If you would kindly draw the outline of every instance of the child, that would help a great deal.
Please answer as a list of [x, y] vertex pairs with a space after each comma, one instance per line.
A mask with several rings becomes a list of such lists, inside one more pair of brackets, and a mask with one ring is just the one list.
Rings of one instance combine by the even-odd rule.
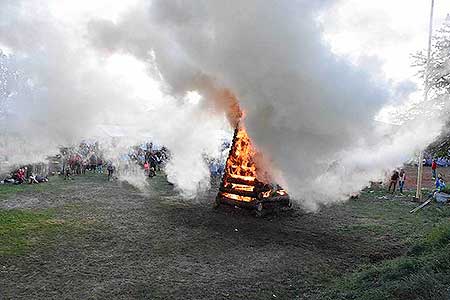
[[150, 164], [146, 161], [145, 160], [144, 167], [144, 168], [146, 176], [149, 176], [150, 166]]
[[432, 171], [432, 179], [436, 179], [436, 176], [437, 164], [435, 159], [433, 159], [431, 167]]

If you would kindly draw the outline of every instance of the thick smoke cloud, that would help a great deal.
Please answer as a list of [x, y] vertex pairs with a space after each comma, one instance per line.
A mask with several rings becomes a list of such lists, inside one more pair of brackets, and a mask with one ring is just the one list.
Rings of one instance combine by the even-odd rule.
[[[83, 19], [75, 26], [66, 24], [39, 7], [39, 1], [8, 1], [0, 3], [0, 20], [0, 45], [5, 45], [24, 61], [19, 65], [31, 79], [37, 100], [33, 102], [29, 97], [17, 95], [15, 113], [21, 112], [19, 125], [12, 126], [24, 143], [36, 147], [36, 139], [46, 141], [40, 144], [53, 148], [62, 143], [72, 142], [84, 136], [99, 124], [110, 123], [121, 126], [129, 142], [140, 139], [145, 131], [173, 151], [173, 159], [168, 167], [169, 177], [189, 198], [208, 186], [208, 173], [201, 153], [215, 154], [220, 142], [217, 129], [224, 128], [220, 112], [234, 106], [232, 100], [235, 95], [246, 114], [246, 125], [253, 140], [271, 162], [279, 181], [285, 185], [292, 196], [306, 208], [315, 209], [319, 204], [343, 200], [372, 180], [383, 178], [387, 170], [410, 158], [414, 151], [430, 142], [439, 132], [441, 123], [416, 120], [414, 126], [385, 128], [375, 121], [378, 112], [398, 94], [374, 69], [373, 63], [367, 62], [370, 72], [334, 55], [322, 38], [322, 29], [317, 19], [337, 1], [276, 0], [272, 1], [250, 0], [232, 4], [217, 0], [175, 1], [156, 0], [142, 1], [116, 19]], [[148, 74], [160, 83], [148, 101], [160, 103], [147, 109], [143, 101], [130, 95], [130, 88], [118, 74], [110, 74], [102, 61], [117, 54], [133, 56], [147, 67]], [[197, 90], [206, 99], [195, 106], [182, 100], [187, 91]], [[4, 135], [17, 137], [11, 128]], [[111, 149], [112, 156], [119, 149]]]
[[216, 86], [227, 88], [237, 96], [247, 116], [245, 121], [251, 137], [281, 172], [282, 176], [279, 180], [286, 183], [290, 193], [307, 208], [314, 209], [320, 204], [344, 199], [366, 185], [368, 181], [383, 178], [386, 170], [399, 165], [413, 155], [414, 151], [430, 142], [439, 133], [441, 122], [434, 122], [431, 126], [419, 121], [399, 128], [384, 128], [374, 119], [383, 106], [392, 101], [391, 97], [397, 94], [388, 83], [380, 79], [380, 74], [371, 74], [341, 58], [336, 57], [322, 39], [322, 33], [317, 17], [335, 1], [244, 1], [234, 5], [221, 1], [170, 1], [156, 0], [143, 2], [117, 22], [97, 20], [90, 23], [91, 39], [94, 45], [105, 50], [131, 53], [144, 61], [152, 52], [158, 69], [174, 94], [195, 88], [199, 78], [207, 77], [214, 81]]
[[[167, 168], [169, 178], [186, 197], [193, 197], [198, 191], [208, 187], [210, 175], [202, 154], [217, 155], [221, 141], [220, 130], [227, 128], [221, 115], [211, 115], [200, 106], [187, 101], [184, 94], [173, 96], [164, 93], [163, 83], [157, 83], [145, 73], [147, 67], [130, 56], [122, 63], [131, 74], [120, 74], [111, 72], [109, 62], [115, 58], [99, 56], [86, 40], [87, 18], [80, 18], [73, 22], [65, 16], [54, 15], [50, 9], [53, 2], [29, 1], [0, 1], [0, 49], [7, 49], [10, 54], [1, 56], [2, 78], [9, 78], [2, 82], [1, 117], [0, 174], [19, 164], [41, 161], [48, 155], [57, 153], [59, 146], [75, 145], [85, 138], [91, 138], [101, 141], [107, 157], [117, 163], [119, 155], [127, 152], [127, 147], [150, 139], [169, 148], [173, 158]], [[103, 130], [105, 127], [120, 128], [119, 136]], [[139, 78], [139, 86], [135, 81]], [[139, 184], [143, 180], [135, 180]]]

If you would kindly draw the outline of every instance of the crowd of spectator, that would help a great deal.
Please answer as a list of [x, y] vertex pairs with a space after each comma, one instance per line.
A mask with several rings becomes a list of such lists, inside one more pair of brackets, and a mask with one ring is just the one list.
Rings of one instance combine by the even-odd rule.
[[229, 151], [231, 146], [229, 141], [223, 141], [220, 150], [219, 156], [217, 157], [205, 157], [205, 159], [207, 163], [212, 177], [215, 178], [221, 178], [223, 175], [225, 168], [226, 161], [228, 157]]
[[151, 177], [155, 176], [157, 171], [161, 171], [165, 166], [167, 162], [170, 158], [170, 153], [166, 147], [155, 147], [151, 142], [131, 147], [127, 153], [120, 156], [119, 163], [119, 172], [123, 172], [127, 173], [136, 171], [136, 168], [133, 168], [133, 166], [138, 166], [138, 171], [143, 169], [147, 177]]
[[[431, 158], [429, 163], [427, 160], [427, 157], [424, 161], [424, 165], [431, 167], [431, 173], [424, 173], [422, 179], [430, 176], [431, 181], [434, 182], [434, 188], [429, 195], [428, 200], [432, 197], [436, 199], [437, 202], [443, 203], [448, 202], [450, 198], [450, 189], [447, 188], [444, 176], [443, 174], [438, 172], [438, 168], [443, 167], [448, 167], [445, 159], [439, 158]], [[405, 188], [406, 176], [407, 178], [405, 169], [394, 169], [389, 179], [388, 192], [395, 193], [397, 185], [399, 191], [402, 195]]]
[[80, 175], [84, 174], [88, 171], [99, 173], [103, 173], [104, 160], [98, 144], [97, 142], [93, 143], [83, 142], [77, 147], [63, 148], [60, 149], [62, 162], [61, 167], [60, 174], [63, 174], [65, 179], [69, 179], [73, 175]]
[[15, 184], [15, 185], [27, 183], [30, 184], [36, 184], [48, 182], [48, 175], [36, 174], [32, 170], [33, 166], [24, 166], [15, 170], [9, 174], [2, 180], [1, 179], [0, 184]]
[[433, 162], [434, 162], [440, 167], [449, 167], [450, 165], [450, 160], [447, 158], [442, 158], [444, 157], [436, 158], [428, 157], [424, 159], [424, 165], [427, 166], [432, 166]]
[[162, 170], [169, 158], [170, 154], [166, 147], [156, 147], [150, 142], [135, 146], [130, 147], [128, 152], [121, 154], [117, 159], [111, 160], [104, 159], [103, 153], [100, 149], [98, 143], [87, 143], [85, 142], [80, 144], [77, 149], [71, 148], [64, 148], [61, 152], [63, 156], [63, 161], [62, 172], [68, 180], [73, 175], [80, 175], [84, 174], [88, 171], [101, 174], [106, 172], [109, 180], [113, 179], [117, 175], [125, 175], [144, 171], [148, 177], [156, 176], [156, 172]]
[[[112, 161], [104, 158], [103, 152], [100, 148], [98, 142], [84, 142], [75, 147], [60, 147], [60, 153], [51, 159], [52, 163], [55, 167], [44, 170], [39, 170], [38, 173], [32, 171], [32, 167], [24, 166], [16, 169], [1, 180], [0, 184], [21, 184], [26, 183], [33, 184], [47, 182], [50, 175], [60, 175], [67, 179], [73, 179], [73, 176], [82, 175], [88, 173], [107, 174], [109, 180], [119, 175], [140, 174], [144, 171], [145, 175], [151, 178], [155, 176], [159, 171], [163, 170], [170, 159], [170, 151], [165, 147], [156, 146], [150, 142], [130, 147], [127, 153], [124, 153]], [[223, 174], [226, 158], [228, 154], [229, 143], [224, 143], [222, 148], [220, 157], [216, 158], [205, 156], [205, 160], [210, 170], [212, 177], [221, 177]]]

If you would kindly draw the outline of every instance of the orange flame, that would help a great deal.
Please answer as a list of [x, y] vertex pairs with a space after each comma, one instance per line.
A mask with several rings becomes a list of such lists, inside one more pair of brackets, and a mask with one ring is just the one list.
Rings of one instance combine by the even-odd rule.
[[252, 197], [244, 196], [237, 195], [229, 193], [222, 193], [222, 195], [230, 199], [236, 200], [238, 201], [249, 202], [253, 200], [253, 198]]
[[276, 187], [266, 183], [270, 183], [271, 177], [264, 169], [259, 169], [260, 165], [263, 161], [261, 156], [252, 143], [248, 134], [241, 120], [236, 129], [235, 134], [228, 158], [226, 162], [225, 173], [223, 179], [223, 188], [221, 195], [231, 200], [245, 202], [250, 202], [256, 199], [267, 198], [278, 196], [283, 196], [288, 195], [286, 191], [277, 185]]
[[256, 178], [256, 166], [253, 159], [256, 153], [252, 145], [249, 137], [244, 127], [240, 125], [237, 131], [235, 138], [235, 142], [230, 151], [229, 157], [226, 163], [226, 167], [225, 172], [231, 177], [248, 181], [254, 181]]
[[215, 111], [225, 112], [228, 120], [232, 126], [236, 128], [232, 146], [226, 163], [220, 195], [231, 200], [245, 202], [251, 202], [259, 198], [267, 198], [277, 195], [283, 196], [288, 194], [283, 190], [277, 190], [278, 188], [269, 187], [272, 181], [272, 168], [268, 162], [255, 147], [252, 143], [250, 138], [243, 123], [245, 115], [241, 109], [239, 103], [235, 94], [228, 89], [216, 86], [214, 80], [207, 76], [200, 76], [197, 85], [206, 98], [210, 100], [209, 104]]

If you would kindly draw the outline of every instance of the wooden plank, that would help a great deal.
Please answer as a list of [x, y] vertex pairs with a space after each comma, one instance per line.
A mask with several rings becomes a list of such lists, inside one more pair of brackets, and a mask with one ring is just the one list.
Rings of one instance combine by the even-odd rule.
[[419, 206], [410, 211], [410, 213], [413, 213], [424, 207], [429, 204], [432, 200], [433, 199], [429, 199], [423, 203]]
[[255, 181], [250, 181], [238, 178], [232, 178], [234, 177], [223, 175], [226, 176], [225, 181], [226, 182], [238, 184], [243, 184], [251, 186], [253, 186], [255, 185]]
[[241, 196], [251, 197], [255, 198], [257, 197], [257, 193], [253, 191], [246, 191], [234, 189], [224, 187], [220, 187], [219, 191], [220, 190], [222, 192], [233, 194]]

